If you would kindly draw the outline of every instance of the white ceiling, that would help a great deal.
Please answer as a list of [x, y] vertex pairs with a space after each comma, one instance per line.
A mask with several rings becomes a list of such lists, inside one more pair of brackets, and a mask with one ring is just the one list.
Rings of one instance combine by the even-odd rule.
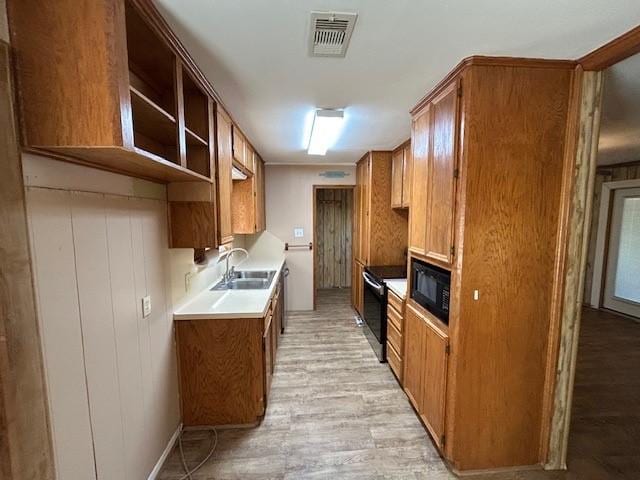
[[606, 165], [636, 161], [640, 160], [640, 54], [637, 54], [611, 67], [605, 72], [601, 124], [598, 152], [598, 165]]
[[[409, 109], [464, 57], [476, 54], [576, 59], [640, 23], [640, 3], [636, 0], [261, 0], [156, 0], [158, 7], [219, 93], [235, 118], [268, 163], [353, 163], [368, 149], [391, 149], [410, 136]], [[311, 10], [356, 12], [360, 14], [345, 59], [309, 57], [306, 49]], [[315, 107], [332, 108], [345, 107], [345, 127], [336, 145], [325, 157], [306, 156], [305, 132], [309, 114]]]

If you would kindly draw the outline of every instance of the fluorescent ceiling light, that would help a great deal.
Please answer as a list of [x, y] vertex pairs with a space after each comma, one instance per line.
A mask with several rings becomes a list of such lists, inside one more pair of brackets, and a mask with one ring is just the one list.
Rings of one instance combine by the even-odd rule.
[[344, 118], [344, 114], [342, 110], [335, 110], [320, 109], [316, 110], [309, 143], [307, 151], [309, 155], [325, 155], [328, 149], [336, 142], [343, 124]]

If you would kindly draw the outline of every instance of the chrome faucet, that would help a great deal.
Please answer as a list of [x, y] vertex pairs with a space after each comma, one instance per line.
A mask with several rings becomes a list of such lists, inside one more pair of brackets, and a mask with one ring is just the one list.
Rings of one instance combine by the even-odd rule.
[[243, 248], [237, 247], [229, 250], [219, 257], [218, 262], [222, 261], [223, 257], [226, 261], [225, 272], [223, 276], [223, 282], [228, 283], [233, 275], [236, 267], [232, 266], [229, 270], [229, 260], [233, 253], [239, 251], [245, 253], [247, 259], [249, 256], [249, 252]]

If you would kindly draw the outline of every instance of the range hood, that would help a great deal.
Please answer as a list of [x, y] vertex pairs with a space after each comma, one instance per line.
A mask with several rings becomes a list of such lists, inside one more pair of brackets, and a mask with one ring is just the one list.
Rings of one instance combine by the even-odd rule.
[[241, 171], [241, 170], [234, 166], [232, 169], [232, 180], [245, 180], [248, 178], [246, 174]]

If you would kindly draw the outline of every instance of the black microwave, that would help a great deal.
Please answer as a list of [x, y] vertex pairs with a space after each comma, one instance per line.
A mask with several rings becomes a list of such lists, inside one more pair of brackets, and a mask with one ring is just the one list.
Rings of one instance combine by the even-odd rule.
[[448, 325], [449, 313], [450, 285], [451, 273], [441, 268], [426, 263], [416, 259], [412, 259], [411, 264], [410, 291], [410, 295], [412, 299], [446, 324]]

